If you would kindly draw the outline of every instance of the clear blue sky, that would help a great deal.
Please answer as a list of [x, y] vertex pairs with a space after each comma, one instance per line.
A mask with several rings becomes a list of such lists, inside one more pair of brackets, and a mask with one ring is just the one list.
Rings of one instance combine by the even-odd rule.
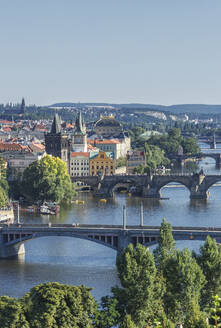
[[17, 102], [24, 96], [27, 103], [44, 104], [67, 101], [74, 102], [106, 102], [125, 103], [134, 102], [160, 104], [199, 103], [221, 104], [221, 0], [0, 0], [0, 103]]

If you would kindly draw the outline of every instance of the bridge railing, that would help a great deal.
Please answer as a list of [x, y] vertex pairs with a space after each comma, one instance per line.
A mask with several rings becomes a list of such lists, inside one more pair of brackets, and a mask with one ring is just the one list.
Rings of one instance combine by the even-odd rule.
[[[123, 225], [104, 225], [94, 224], [90, 225], [82, 224], [32, 224], [24, 224], [20, 223], [22, 224], [0, 224], [0, 228], [11, 228], [9, 229], [18, 228], [22, 229], [43, 228], [48, 228], [46, 229], [55, 228], [72, 228], [93, 229], [123, 229]], [[213, 227], [209, 226], [199, 227], [195, 226], [191, 227], [187, 226], [188, 227], [182, 226], [173, 226], [172, 229], [174, 231], [214, 231], [221, 232], [221, 227]], [[135, 225], [127, 225], [126, 228], [128, 230], [160, 230], [160, 226], [151, 226], [143, 225], [145, 226]]]

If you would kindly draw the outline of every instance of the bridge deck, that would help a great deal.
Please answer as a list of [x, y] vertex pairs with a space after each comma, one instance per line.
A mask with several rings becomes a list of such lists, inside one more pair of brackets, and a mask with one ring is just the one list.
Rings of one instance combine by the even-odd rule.
[[[115, 230], [119, 231], [120, 230], [125, 230], [122, 225], [98, 225], [94, 224], [90, 225], [81, 224], [74, 226], [71, 224], [50, 224], [52, 225], [44, 224], [34, 224], [30, 225], [26, 224], [0, 224], [0, 231], [8, 232], [8, 233], [16, 231], [20, 232], [25, 231], [32, 232], [55, 231], [82, 231], [80, 232], [87, 231], [106, 231], [106, 232]], [[173, 226], [172, 231], [176, 232], [180, 231], [185, 232], [217, 232], [221, 233], [221, 228], [215, 227], [203, 226], [205, 227], [197, 227]], [[159, 232], [161, 226], [147, 226], [131, 225], [127, 225], [126, 228], [127, 231], [148, 231], [155, 232], [153, 231]]]

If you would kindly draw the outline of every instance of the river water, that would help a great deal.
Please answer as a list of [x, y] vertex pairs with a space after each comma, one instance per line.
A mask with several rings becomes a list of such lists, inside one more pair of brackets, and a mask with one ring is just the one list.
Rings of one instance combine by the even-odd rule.
[[[0, 260], [0, 295], [7, 295], [15, 297], [23, 296], [32, 287], [37, 284], [49, 281], [56, 281], [67, 284], [78, 285], [82, 284], [93, 288], [92, 294], [98, 299], [110, 293], [111, 287], [119, 283], [115, 266], [116, 251], [89, 241], [71, 238], [59, 237], [46, 237], [26, 242], [25, 246], [26, 252], [24, 256], [17, 259]], [[208, 201], [189, 201], [189, 191], [182, 186], [162, 188], [162, 196], [170, 200], [154, 201], [137, 197], [129, 197], [124, 194], [117, 194], [105, 204], [101, 203], [89, 193], [80, 193], [78, 198], [86, 200], [84, 205], [73, 205], [62, 208], [59, 216], [33, 215], [22, 215], [23, 221], [31, 223], [35, 222], [46, 223], [50, 221], [54, 223], [68, 223], [77, 222], [87, 224], [122, 224], [122, 208], [125, 203], [127, 207], [127, 224], [139, 224], [139, 212], [141, 199], [144, 206], [144, 225], [160, 225], [163, 216], [173, 225], [221, 227], [221, 186], [210, 187], [210, 197]], [[204, 169], [205, 174], [221, 174], [221, 170], [215, 167], [215, 161], [208, 157], [199, 163], [199, 167]], [[197, 250], [202, 243], [195, 241], [177, 243], [177, 247], [181, 248], [186, 247]], [[221, 152], [220, 148], [212, 152]]]

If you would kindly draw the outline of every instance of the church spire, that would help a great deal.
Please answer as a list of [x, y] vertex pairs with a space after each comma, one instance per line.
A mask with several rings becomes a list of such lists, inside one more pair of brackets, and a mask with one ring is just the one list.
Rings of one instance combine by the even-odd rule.
[[83, 123], [81, 111], [80, 110], [76, 119], [75, 126], [75, 133], [77, 133], [84, 134], [85, 132], [84, 133]]
[[61, 121], [59, 115], [56, 113], [54, 117], [51, 129], [51, 134], [56, 134], [61, 133]]

